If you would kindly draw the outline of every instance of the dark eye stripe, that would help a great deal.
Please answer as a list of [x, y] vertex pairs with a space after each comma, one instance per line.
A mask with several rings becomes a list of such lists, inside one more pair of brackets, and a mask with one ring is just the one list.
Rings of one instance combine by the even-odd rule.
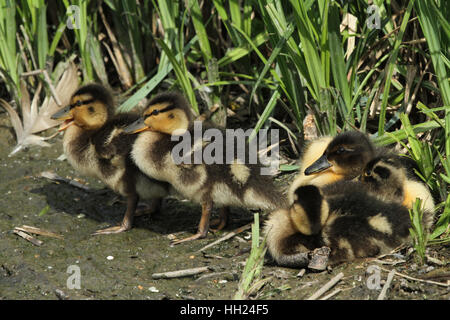
[[174, 105], [170, 105], [162, 109], [156, 109], [152, 111], [149, 115], [150, 116], [155, 115], [159, 115], [157, 114], [167, 112], [176, 108], [175, 107]]
[[95, 101], [95, 99], [90, 99], [88, 100], [80, 101], [80, 100], [75, 103], [74, 103], [70, 105], [70, 109], [83, 105], [89, 104]]

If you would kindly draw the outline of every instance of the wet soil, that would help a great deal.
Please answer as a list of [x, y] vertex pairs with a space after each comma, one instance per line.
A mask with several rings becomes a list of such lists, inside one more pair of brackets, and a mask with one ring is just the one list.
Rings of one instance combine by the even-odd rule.
[[[0, 112], [0, 299], [230, 299], [235, 294], [243, 268], [251, 247], [250, 232], [244, 232], [207, 250], [203, 255], [198, 250], [229, 232], [253, 220], [252, 212], [241, 209], [231, 209], [231, 222], [226, 230], [214, 234], [210, 233], [206, 239], [170, 246], [170, 238], [174, 235], [181, 238], [191, 235], [196, 229], [200, 216], [200, 207], [185, 201], [170, 198], [165, 200], [160, 211], [154, 214], [136, 217], [133, 230], [120, 234], [91, 236], [95, 230], [117, 224], [121, 221], [126, 208], [123, 200], [94, 179], [84, 177], [75, 172], [66, 161], [56, 160], [62, 153], [61, 136], [52, 139], [50, 148], [32, 147], [13, 156], [7, 157], [15, 144], [15, 138], [6, 114]], [[330, 270], [319, 273], [306, 272], [301, 278], [297, 276], [299, 270], [281, 268], [267, 263], [263, 268], [262, 277], [271, 279], [252, 297], [259, 299], [306, 299], [341, 271], [345, 276], [335, 288], [342, 290], [330, 299], [376, 299], [392, 265], [381, 265], [372, 260], [364, 260], [338, 266]], [[450, 246], [433, 246], [428, 253], [447, 264], [442, 266], [430, 264], [423, 266], [415, 262], [414, 255], [407, 257], [406, 262], [395, 265], [397, 271], [418, 278], [424, 278], [445, 283], [449, 280]], [[449, 288], [395, 276], [387, 294], [387, 299], [450, 299]], [[13, 229], [24, 225], [33, 226], [61, 234], [63, 239], [35, 235], [44, 244], [36, 246], [13, 233]], [[211, 271], [192, 277], [154, 280], [151, 274], [203, 266], [209, 266]], [[42, 171], [52, 171], [62, 177], [78, 178], [92, 189], [88, 192], [65, 183], [56, 183], [39, 176]], [[367, 272], [370, 265], [378, 265], [383, 268], [379, 276], [380, 287], [370, 290], [368, 284], [374, 281], [373, 273]], [[71, 289], [73, 270], [74, 265], [80, 268], [80, 289]]]

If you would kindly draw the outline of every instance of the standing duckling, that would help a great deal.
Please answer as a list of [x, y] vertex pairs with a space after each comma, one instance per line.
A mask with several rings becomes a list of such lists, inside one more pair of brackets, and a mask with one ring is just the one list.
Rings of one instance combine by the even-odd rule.
[[63, 140], [63, 149], [69, 163], [81, 174], [98, 178], [115, 192], [127, 198], [127, 209], [121, 225], [97, 231], [93, 234], [104, 234], [119, 233], [131, 229], [134, 216], [139, 198], [146, 199], [154, 199], [158, 200], [167, 195], [169, 187], [167, 183], [157, 181], [146, 176], [135, 166], [130, 157], [131, 147], [136, 137], [124, 133], [123, 128], [137, 119], [137, 115], [125, 113], [114, 115], [114, 106], [112, 97], [108, 90], [97, 84], [89, 84], [79, 88], [72, 96], [69, 105], [54, 114], [51, 118], [55, 120], [65, 120], [59, 130], [65, 132]]
[[368, 192], [366, 185], [360, 182], [342, 180], [322, 187], [308, 184], [300, 186], [294, 191], [294, 203], [287, 209], [280, 209], [271, 214], [265, 226], [265, 233], [267, 237], [268, 252], [279, 265], [289, 267], [305, 267], [305, 253], [325, 245], [331, 249], [330, 263], [335, 264], [357, 258], [371, 257], [388, 252], [397, 247], [408, 240], [410, 223], [408, 210], [399, 203], [382, 201]]
[[[174, 242], [174, 244], [206, 237], [209, 227], [211, 211], [214, 203], [220, 207], [234, 206], [258, 209], [274, 209], [283, 205], [285, 201], [281, 192], [275, 187], [271, 178], [265, 175], [260, 175], [262, 166], [259, 162], [255, 164], [246, 164], [250, 156], [247, 145], [245, 151], [246, 159], [235, 158], [231, 163], [225, 163], [224, 159], [226, 154], [225, 143], [214, 144], [202, 139], [194, 140], [196, 133], [189, 105], [183, 96], [177, 93], [165, 93], [157, 96], [151, 101], [143, 114], [142, 118], [126, 129], [127, 132], [140, 132], [132, 149], [132, 157], [139, 169], [152, 178], [168, 182], [182, 195], [188, 199], [201, 204], [202, 208], [202, 214], [197, 233], [190, 237]], [[195, 155], [197, 150], [202, 151], [211, 146], [217, 147], [215, 151], [222, 155], [222, 163], [215, 163], [195, 162]], [[188, 142], [189, 150], [180, 157], [185, 160], [180, 162], [179, 153], [184, 151], [179, 148], [183, 143], [178, 140], [183, 139], [189, 139], [194, 136], [193, 141]], [[225, 132], [204, 123], [201, 132], [202, 137], [207, 129], [211, 129], [225, 137]]]

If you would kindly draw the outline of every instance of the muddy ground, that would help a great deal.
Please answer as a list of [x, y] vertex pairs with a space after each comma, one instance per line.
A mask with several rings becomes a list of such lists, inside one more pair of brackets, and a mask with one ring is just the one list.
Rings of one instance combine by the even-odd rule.
[[[246, 232], [206, 250], [206, 256], [197, 250], [227, 233], [253, 220], [252, 213], [244, 210], [232, 209], [231, 224], [224, 231], [208, 235], [207, 239], [182, 244], [173, 247], [169, 245], [171, 236], [185, 237], [195, 232], [200, 216], [200, 207], [178, 199], [166, 199], [159, 213], [136, 218], [133, 230], [115, 235], [90, 236], [95, 230], [119, 223], [125, 210], [125, 202], [96, 180], [84, 177], [75, 172], [66, 161], [56, 160], [62, 153], [61, 135], [53, 139], [51, 148], [32, 147], [11, 157], [7, 157], [15, 144], [15, 137], [6, 114], [0, 111], [0, 299], [231, 299], [236, 292], [241, 274], [251, 246], [250, 232]], [[307, 272], [301, 277], [297, 276], [299, 270], [280, 268], [266, 263], [263, 269], [263, 278], [270, 278], [253, 299], [306, 299], [341, 271], [345, 276], [334, 289], [342, 290], [330, 299], [376, 299], [382, 289], [369, 289], [367, 284], [376, 280], [368, 270], [369, 266], [377, 265], [382, 267], [380, 278], [382, 286], [392, 265], [378, 263], [372, 260], [364, 260], [335, 267], [331, 270], [318, 273]], [[406, 262], [395, 265], [396, 270], [409, 276], [447, 283], [450, 271], [449, 264], [450, 246], [431, 247], [429, 254], [447, 265], [430, 264], [422, 266], [417, 263], [413, 255], [406, 257]], [[406, 279], [396, 275], [387, 293], [387, 299], [450, 299], [450, 291], [448, 287]], [[24, 225], [33, 226], [61, 234], [64, 239], [36, 236], [44, 244], [36, 246], [13, 233], [13, 229]], [[153, 280], [151, 274], [202, 266], [211, 266], [211, 271], [193, 277]], [[40, 177], [40, 172], [51, 170], [60, 176], [79, 179], [92, 189], [88, 192], [65, 183], [56, 183]], [[74, 265], [78, 266], [81, 274], [80, 289], [71, 289], [67, 287], [68, 278], [73, 274], [67, 272], [69, 267]], [[400, 262], [398, 257], [382, 260], [388, 263]]]

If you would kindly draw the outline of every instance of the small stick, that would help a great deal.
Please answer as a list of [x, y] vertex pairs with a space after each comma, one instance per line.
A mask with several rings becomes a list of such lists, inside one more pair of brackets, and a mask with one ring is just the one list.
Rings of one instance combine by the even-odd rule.
[[427, 261], [435, 264], [441, 266], [445, 266], [446, 264], [447, 263], [440, 260], [427, 255], [426, 254]]
[[82, 189], [86, 191], [90, 191], [92, 190], [88, 187], [76, 181], [61, 177], [54, 173], [49, 171], [45, 171], [41, 173], [40, 176], [46, 178], [50, 180], [57, 181], [61, 181], [69, 184], [78, 188]]
[[39, 240], [38, 240], [31, 236], [21, 231], [17, 230], [14, 229], [13, 231], [14, 233], [28, 241], [37, 246], [41, 246], [43, 242]]
[[394, 266], [398, 264], [405, 263], [406, 261], [407, 260], [391, 261], [385, 261], [376, 259], [372, 261], [374, 262], [385, 265], [390, 265]]
[[331, 288], [344, 277], [344, 274], [341, 272], [322, 287], [317, 291], [310, 297], [306, 300], [315, 300], [318, 298]]
[[63, 237], [62, 236], [50, 231], [45, 230], [35, 227], [30, 226], [22, 225], [22, 227], [15, 227], [15, 230], [22, 231], [26, 232], [40, 235], [45, 236], [51, 237], [59, 239], [63, 239]]
[[42, 72], [41, 68], [36, 70], [25, 72], [24, 72], [19, 76], [23, 77], [34, 76], [38, 74], [41, 74]]
[[[427, 280], [416, 278], [402, 274], [396, 271], [395, 270], [395, 274], [399, 276], [410, 280], [427, 283], [445, 287], [450, 287], [450, 284], [449, 284]], [[382, 270], [390, 272], [391, 270], [380, 267]]]
[[242, 232], [246, 230], [251, 228], [252, 223], [249, 223], [227, 234], [221, 238], [213, 242], [198, 250], [198, 252], [204, 251], [205, 250], [221, 242], [225, 241]]
[[200, 276], [199, 278], [194, 281], [199, 282], [206, 279], [214, 277], [221, 276], [227, 274], [232, 274], [229, 272], [214, 272], [216, 273], [211, 273], [204, 275]]
[[335, 290], [331, 293], [319, 299], [322, 300], [326, 300], [337, 294], [343, 290], [339, 288]]
[[377, 299], [378, 300], [384, 300], [386, 296], [387, 291], [392, 281], [395, 274], [396, 274], [396, 270], [394, 269], [392, 269], [389, 273], [385, 284], [384, 285], [380, 294]]
[[197, 268], [187, 269], [160, 273], [156, 273], [152, 274], [152, 278], [155, 279], [162, 279], [175, 278], [191, 276], [205, 272], [209, 270], [209, 267], [199, 267]]

